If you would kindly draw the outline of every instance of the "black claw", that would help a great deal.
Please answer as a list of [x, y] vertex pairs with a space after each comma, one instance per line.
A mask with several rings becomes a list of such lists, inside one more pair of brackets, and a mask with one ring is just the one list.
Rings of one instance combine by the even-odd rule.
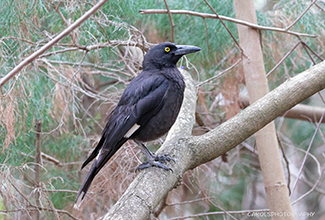
[[137, 172], [147, 168], [151, 167], [151, 166], [148, 161], [147, 161], [143, 163], [136, 168], [135, 170], [136, 174]]
[[173, 172], [173, 170], [165, 165], [163, 165], [167, 163], [166, 162], [174, 161], [175, 163], [175, 160], [167, 155], [166, 153], [165, 155], [157, 156], [155, 156], [154, 160], [148, 160], [140, 165], [135, 169], [135, 172], [140, 171], [147, 168], [152, 167], [156, 167], [166, 170], [164, 171], [169, 171]]

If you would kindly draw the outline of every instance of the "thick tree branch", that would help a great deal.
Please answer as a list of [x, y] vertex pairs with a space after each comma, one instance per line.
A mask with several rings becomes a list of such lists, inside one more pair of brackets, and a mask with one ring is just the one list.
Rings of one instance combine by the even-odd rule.
[[194, 137], [189, 135], [194, 122], [195, 100], [195, 89], [192, 82], [187, 81], [187, 88], [185, 92], [185, 99], [179, 117], [174, 125], [162, 147], [158, 150], [157, 154], [168, 153], [174, 158], [176, 162], [167, 164], [173, 169], [173, 173], [164, 171], [157, 168], [152, 168], [142, 171], [131, 184], [124, 194], [104, 218], [105, 220], [112, 219], [149, 219], [151, 212], [160, 201], [175, 187], [181, 179], [184, 172], [214, 159], [235, 147], [277, 117], [282, 115], [288, 110], [317, 92], [325, 88], [325, 61], [311, 68], [290, 79], [248, 107], [240, 113], [211, 131], [203, 135]]
[[[316, 123], [319, 122], [325, 110], [325, 108], [321, 107], [308, 105], [302, 104], [298, 104], [292, 108], [284, 113], [283, 117], [295, 119], [303, 120]], [[240, 103], [241, 108], [245, 108], [249, 106], [249, 102], [248, 97], [244, 97], [242, 96], [239, 101]], [[323, 118], [322, 123], [325, 123], [325, 118]]]

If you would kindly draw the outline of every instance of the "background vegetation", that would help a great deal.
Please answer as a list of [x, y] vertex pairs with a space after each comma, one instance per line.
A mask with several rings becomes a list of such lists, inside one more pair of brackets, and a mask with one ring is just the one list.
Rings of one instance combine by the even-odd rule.
[[[167, 14], [140, 15], [139, 9], [165, 9], [165, 1], [109, 1], [93, 16], [84, 22], [81, 26], [28, 66], [1, 89], [0, 110], [0, 144], [1, 148], [0, 163], [0, 219], [34, 219], [39, 209], [41, 219], [87, 219], [101, 217], [121, 195], [135, 176], [134, 169], [138, 164], [130, 149], [135, 145], [131, 142], [124, 146], [98, 177], [80, 211], [72, 210], [76, 193], [87, 171], [80, 171], [81, 164], [99, 139], [108, 112], [113, 108], [126, 85], [141, 71], [141, 57], [153, 44], [172, 40], [170, 21]], [[166, 208], [156, 214], [162, 219], [172, 219], [173, 217], [224, 210], [245, 210], [262, 209], [267, 207], [256, 153], [254, 149], [254, 139], [250, 138], [222, 158], [218, 158], [185, 174], [181, 185], [169, 194]], [[0, 10], [0, 77], [4, 76], [20, 62], [66, 28], [94, 5], [98, 1], [61, 1], [41, 0], [37, 1], [3, 0]], [[276, 70], [269, 75], [269, 87], [273, 89], [288, 78], [310, 67], [324, 58], [325, 40], [325, 3], [319, 0], [290, 30], [318, 36], [314, 38], [294, 36], [277, 32], [267, 31], [261, 32], [265, 65], [267, 73], [299, 42], [305, 43], [316, 54], [308, 54], [301, 43]], [[175, 26], [175, 43], [196, 45], [202, 48], [202, 52], [183, 59], [180, 64], [187, 68], [198, 83], [210, 78], [231, 66], [240, 58], [240, 52], [224, 26], [216, 19], [205, 19], [188, 15], [172, 15]], [[232, 112], [238, 112], [240, 95], [245, 96], [246, 92], [240, 64], [227, 73], [198, 87], [197, 123], [193, 131], [197, 136], [215, 127], [232, 116]], [[319, 132], [314, 141], [315, 124], [307, 121], [279, 118], [276, 123], [288, 163], [283, 162], [290, 167], [291, 182], [296, 177], [306, 149], [312, 141], [312, 152], [316, 159], [308, 158], [298, 193], [292, 195], [297, 197], [310, 189], [317, 178], [317, 169], [324, 169], [324, 132]], [[301, 15], [311, 2], [307, 0], [288, 1], [284, 0], [258, 11], [258, 25], [285, 28]], [[293, 209], [317, 212], [318, 217], [325, 215], [324, 204], [325, 185], [321, 181], [311, 193]], [[39, 183], [35, 182], [35, 119], [42, 121], [41, 147], [42, 151], [42, 164]], [[204, 2], [190, 1], [167, 1], [171, 9], [213, 13]], [[210, 3], [219, 15], [235, 18], [232, 0], [219, 0]], [[324, 98], [320, 95], [305, 101], [314, 105], [324, 106]], [[238, 40], [236, 23], [224, 21], [234, 38]], [[163, 142], [163, 138], [148, 145], [154, 150]], [[219, 214], [206, 219], [220, 219]], [[239, 214], [234, 216], [239, 219], [246, 217]], [[138, 149], [134, 148], [137, 155], [142, 159]]]

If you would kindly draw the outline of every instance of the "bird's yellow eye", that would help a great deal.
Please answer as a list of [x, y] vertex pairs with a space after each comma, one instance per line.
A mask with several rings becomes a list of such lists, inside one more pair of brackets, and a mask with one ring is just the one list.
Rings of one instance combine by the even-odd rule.
[[165, 47], [165, 51], [168, 52], [170, 51], [170, 47]]

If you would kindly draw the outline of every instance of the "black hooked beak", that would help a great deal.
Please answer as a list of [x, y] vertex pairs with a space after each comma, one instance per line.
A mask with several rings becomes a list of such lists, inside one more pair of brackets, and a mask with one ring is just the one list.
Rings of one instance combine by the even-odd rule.
[[182, 56], [187, 54], [196, 52], [201, 50], [201, 48], [195, 46], [183, 45], [177, 45], [176, 48], [177, 46], [177, 50], [173, 53], [178, 56]]

